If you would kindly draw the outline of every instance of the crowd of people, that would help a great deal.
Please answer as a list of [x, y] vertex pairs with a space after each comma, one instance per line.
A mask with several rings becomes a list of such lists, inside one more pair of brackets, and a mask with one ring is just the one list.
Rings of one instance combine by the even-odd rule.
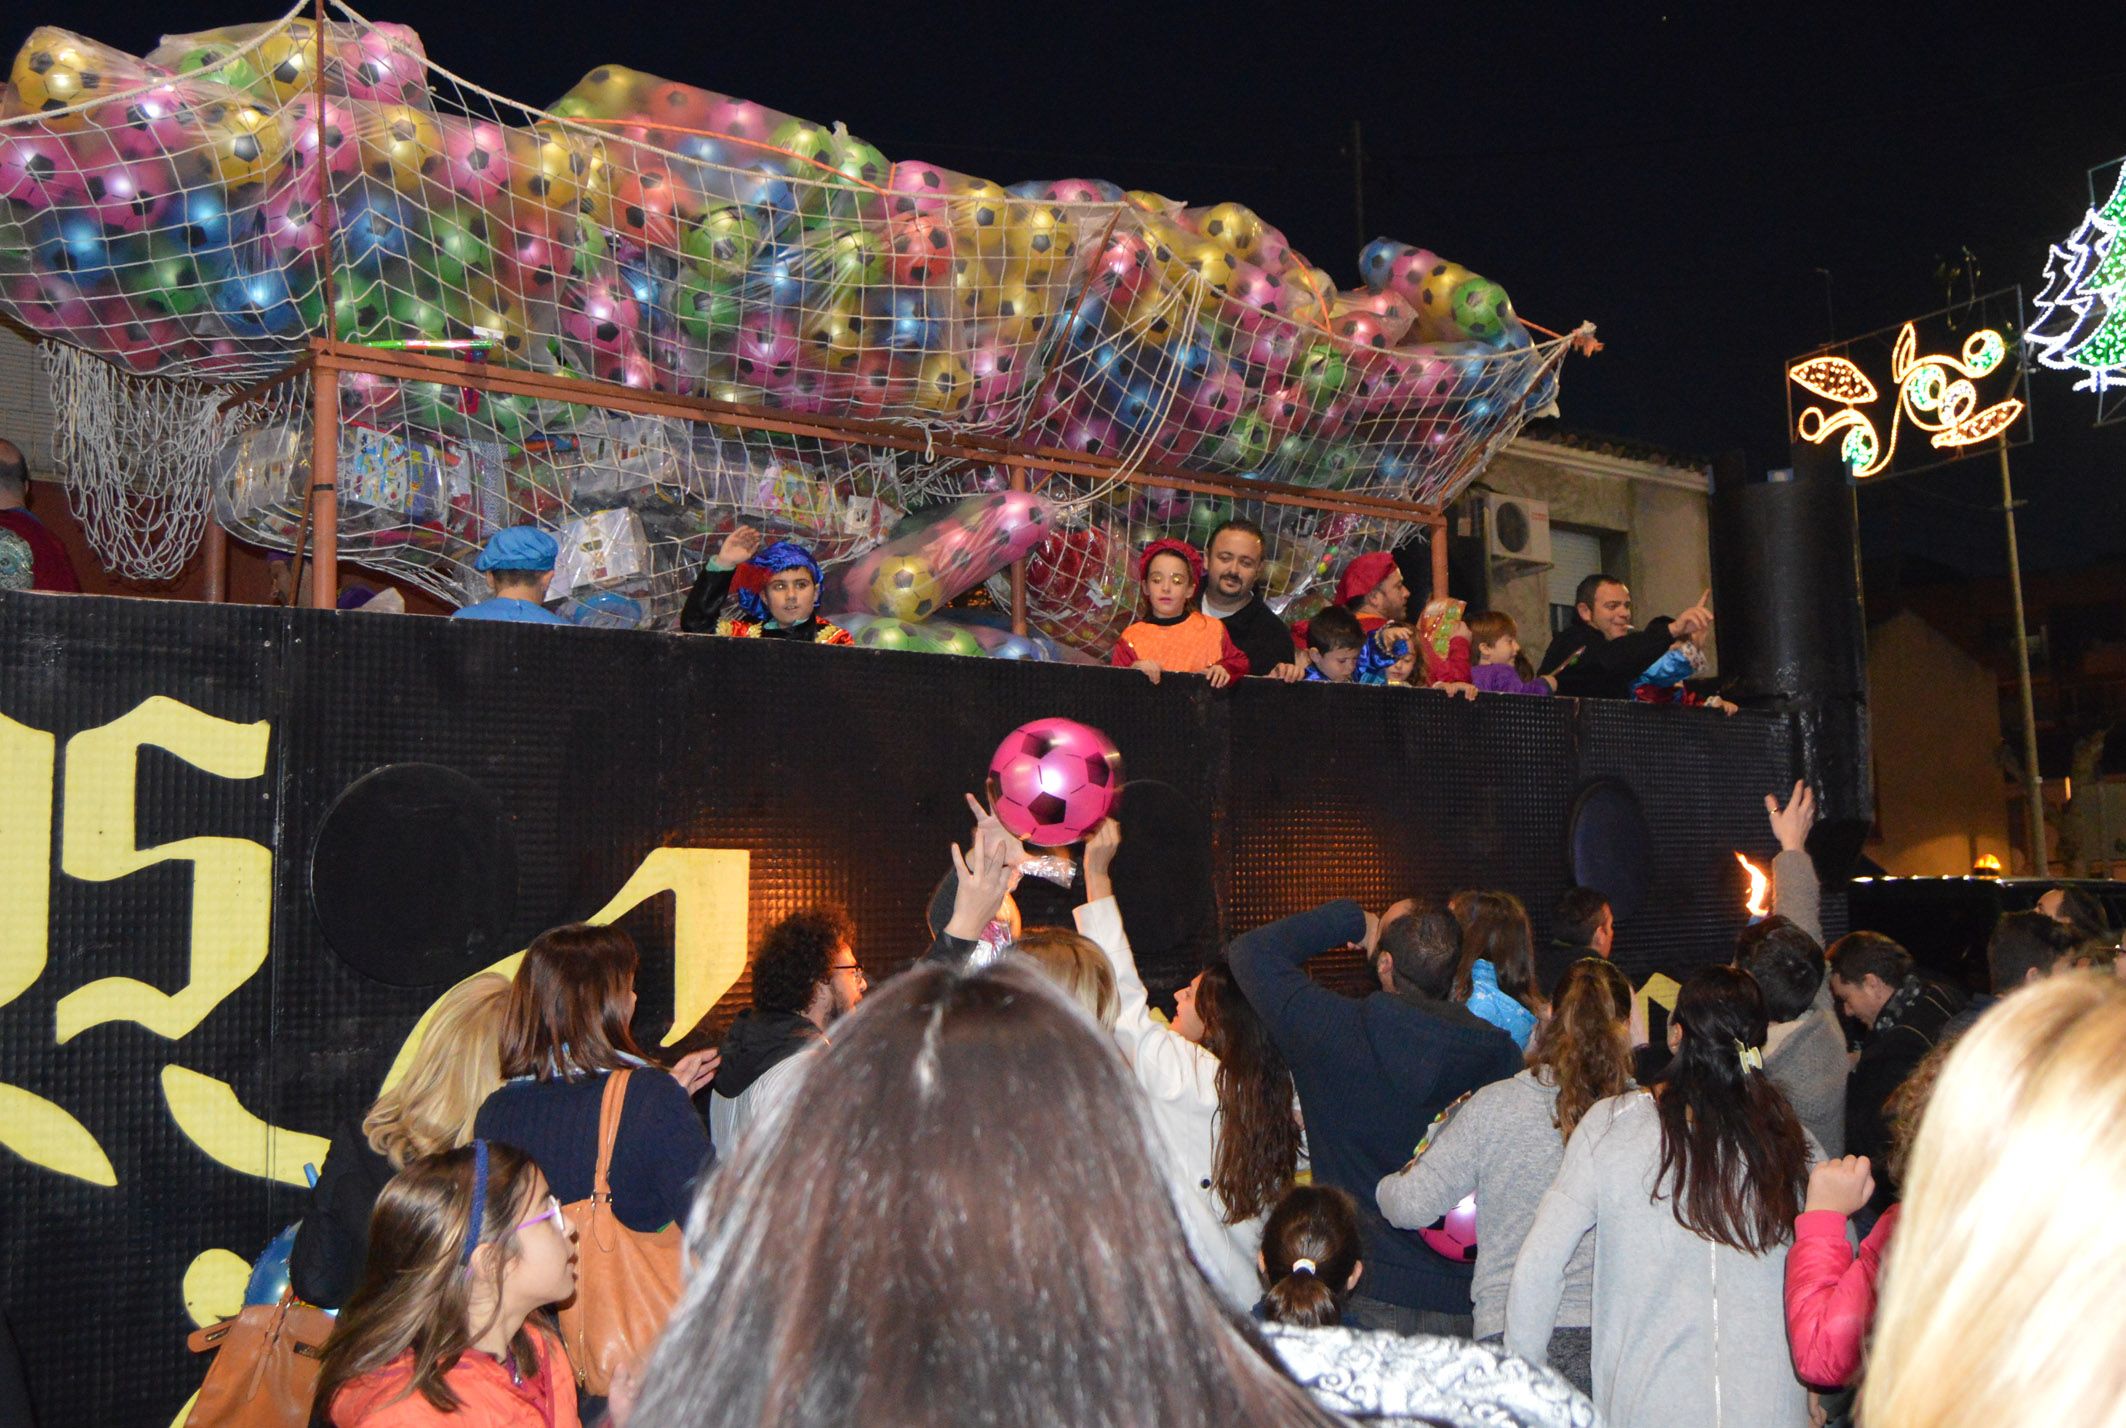
[[[2112, 951], [2100, 909], [2075, 895], [2002, 919], [1989, 942], [1991, 991], [1968, 1001], [1879, 934], [1855, 931], [1823, 947], [1805, 787], [1765, 802], [1776, 841], [1774, 911], [1658, 1006], [1617, 967], [1615, 915], [1597, 891], [1568, 890], [1541, 947], [1522, 903], [1496, 889], [1369, 909], [1337, 900], [1239, 935], [1158, 1011], [1137, 966], [1110, 874], [1125, 832], [1110, 819], [1080, 849], [1068, 924], [1042, 925], [1016, 905], [1028, 853], [980, 805], [933, 904], [930, 952], [874, 991], [846, 917], [807, 910], [767, 930], [753, 958], [751, 1000], [719, 1042], [661, 1068], [633, 1040], [635, 948], [616, 928], [566, 925], [535, 939], [513, 977], [475, 976], [438, 1003], [403, 1074], [363, 1117], [338, 1129], [290, 1258], [295, 1293], [340, 1312], [324, 1351], [313, 1420], [333, 1428], [864, 1423], [1744, 1425], [2112, 1422], [2121, 1411], [2111, 1347], [2111, 1199], [2126, 1188], [2126, 1079], [2115, 1071], [2126, 986], [2087, 965]], [[1379, 989], [1354, 998], [1317, 982], [1307, 964], [1348, 947], [1363, 951]]]

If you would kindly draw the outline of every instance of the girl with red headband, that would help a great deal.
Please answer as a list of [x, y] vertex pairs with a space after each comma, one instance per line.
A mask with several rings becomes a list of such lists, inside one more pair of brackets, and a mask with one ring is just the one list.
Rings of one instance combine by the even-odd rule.
[[1160, 539], [1146, 547], [1139, 559], [1138, 574], [1148, 613], [1125, 630], [1111, 653], [1114, 666], [1139, 668], [1156, 684], [1164, 673], [1203, 674], [1214, 689], [1250, 673], [1248, 661], [1229, 636], [1223, 622], [1202, 613], [1195, 602], [1206, 571], [1202, 555], [1192, 546], [1177, 539]]

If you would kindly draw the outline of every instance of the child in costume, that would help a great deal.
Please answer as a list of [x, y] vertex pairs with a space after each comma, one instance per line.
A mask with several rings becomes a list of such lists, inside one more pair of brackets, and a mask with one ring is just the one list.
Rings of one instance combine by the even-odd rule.
[[1686, 681], [1704, 672], [1706, 657], [1698, 635], [1676, 641], [1632, 683], [1632, 697], [1641, 702], [1713, 708], [1732, 716], [1738, 707], [1716, 695], [1702, 696], [1689, 689]]
[[1554, 676], [1533, 677], [1519, 643], [1516, 621], [1502, 612], [1483, 612], [1467, 618], [1469, 637], [1476, 653], [1476, 662], [1471, 673], [1471, 681], [1480, 691], [1546, 696], [1555, 694], [1556, 680]]
[[1248, 674], [1248, 661], [1227, 633], [1223, 622], [1201, 613], [1195, 602], [1205, 574], [1203, 556], [1192, 546], [1179, 540], [1163, 539], [1149, 544], [1140, 557], [1138, 575], [1145, 594], [1147, 614], [1124, 631], [1110, 654], [1114, 666], [1139, 668], [1157, 684], [1163, 673], [1200, 674], [1216, 689]]
[[1356, 683], [1357, 666], [1369, 641], [1356, 616], [1342, 606], [1328, 606], [1309, 621], [1307, 631], [1307, 667], [1304, 682]]
[[[807, 549], [784, 540], [763, 547], [759, 531], [743, 525], [734, 529], [699, 575], [681, 617], [681, 630], [747, 638], [769, 638], [833, 645], [852, 645], [849, 632], [815, 615], [822, 579], [819, 565]], [[734, 594], [740, 615], [725, 611], [726, 596]]]

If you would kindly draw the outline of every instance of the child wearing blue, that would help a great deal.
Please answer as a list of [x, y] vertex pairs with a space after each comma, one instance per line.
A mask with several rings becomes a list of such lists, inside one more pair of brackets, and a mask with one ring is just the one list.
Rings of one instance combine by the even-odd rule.
[[524, 525], [500, 530], [490, 539], [475, 562], [475, 569], [487, 575], [494, 592], [492, 598], [458, 609], [451, 618], [562, 625], [570, 623], [544, 607], [543, 600], [560, 551], [554, 536], [534, 526]]
[[1469, 891], [1455, 894], [1449, 905], [1462, 929], [1462, 951], [1452, 996], [1474, 1015], [1507, 1033], [1524, 1052], [1537, 1028], [1550, 1012], [1538, 986], [1534, 963], [1532, 929], [1522, 903], [1511, 894], [1492, 891]]

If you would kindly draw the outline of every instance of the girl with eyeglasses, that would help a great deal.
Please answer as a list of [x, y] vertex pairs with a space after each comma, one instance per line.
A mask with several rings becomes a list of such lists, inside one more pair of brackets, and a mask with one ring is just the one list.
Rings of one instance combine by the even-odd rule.
[[378, 1196], [364, 1278], [341, 1312], [324, 1351], [311, 1422], [321, 1428], [580, 1428], [574, 1377], [558, 1338], [541, 1310], [574, 1294], [576, 1253], [572, 1235], [541, 1171], [527, 1156], [505, 1144], [479, 1140], [456, 1150], [412, 1162]]

